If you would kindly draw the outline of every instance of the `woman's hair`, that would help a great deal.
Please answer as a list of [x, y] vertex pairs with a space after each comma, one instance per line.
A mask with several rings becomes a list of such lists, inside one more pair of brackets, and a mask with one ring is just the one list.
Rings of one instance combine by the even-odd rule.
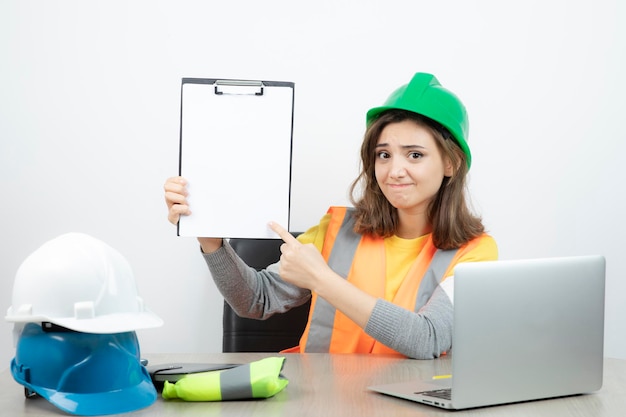
[[[355, 208], [355, 232], [384, 238], [391, 236], [396, 232], [399, 220], [397, 209], [390, 204], [377, 183], [375, 174], [376, 146], [383, 129], [389, 124], [410, 120], [429, 130], [433, 136], [440, 152], [451, 161], [454, 171], [451, 177], [444, 177], [440, 189], [428, 206], [428, 219], [432, 225], [433, 244], [440, 249], [453, 249], [458, 248], [472, 239], [481, 235], [484, 231], [482, 220], [471, 212], [466, 201], [466, 180], [468, 169], [466, 156], [447, 129], [435, 121], [419, 114], [408, 111], [393, 109], [384, 112], [366, 129], [361, 149], [361, 171], [350, 187], [350, 199]], [[355, 197], [359, 188], [360, 198]]]

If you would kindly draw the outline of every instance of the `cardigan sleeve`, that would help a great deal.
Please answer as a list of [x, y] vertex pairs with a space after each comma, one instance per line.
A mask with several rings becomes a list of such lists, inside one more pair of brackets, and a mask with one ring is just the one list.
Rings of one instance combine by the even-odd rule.
[[[450, 350], [452, 344], [453, 304], [440, 283], [427, 303], [417, 312], [413, 312], [381, 299], [378, 300], [365, 328], [366, 333], [387, 346], [411, 358], [418, 359], [433, 359]], [[454, 278], [451, 277], [445, 280], [445, 285], [451, 285]]]
[[243, 317], [258, 319], [266, 319], [276, 313], [281, 313], [303, 304], [312, 296], [309, 290], [297, 287], [282, 280], [278, 274], [276, 264], [268, 266], [265, 270], [258, 271], [247, 265], [239, 257], [230, 245], [225, 239], [223, 247], [214, 252], [207, 254], [203, 253], [204, 259], [208, 266], [213, 279], [219, 291], [237, 314]]
[[430, 359], [438, 357], [452, 348], [452, 337], [454, 310], [453, 288], [454, 284], [454, 266], [459, 263], [492, 260], [498, 259], [498, 251], [496, 242], [490, 235], [483, 235], [461, 250], [446, 272], [445, 277], [435, 288], [427, 303], [416, 312], [405, 309], [382, 299], [378, 300], [365, 328], [366, 333], [387, 346], [411, 358], [420, 359]]

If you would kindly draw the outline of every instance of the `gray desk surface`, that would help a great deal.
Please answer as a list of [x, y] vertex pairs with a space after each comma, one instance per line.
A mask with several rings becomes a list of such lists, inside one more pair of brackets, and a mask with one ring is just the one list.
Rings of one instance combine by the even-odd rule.
[[[434, 375], [450, 373], [450, 358], [422, 361], [371, 355], [287, 354], [283, 373], [291, 381], [287, 388], [271, 399], [260, 400], [208, 403], [192, 403], [159, 399], [150, 407], [123, 415], [136, 416], [288, 416], [445, 416], [533, 416], [537, 417], [582, 416], [624, 416], [626, 412], [626, 360], [605, 358], [604, 386], [596, 393], [585, 395], [460, 411], [445, 411], [371, 392], [365, 389], [369, 385], [402, 381], [418, 378], [429, 379]], [[25, 400], [22, 387], [14, 382], [9, 371], [0, 372], [0, 416], [67, 416], [42, 398]], [[217, 353], [213, 354], [162, 354], [144, 355], [152, 364], [175, 362], [243, 363], [278, 355], [258, 353]]]

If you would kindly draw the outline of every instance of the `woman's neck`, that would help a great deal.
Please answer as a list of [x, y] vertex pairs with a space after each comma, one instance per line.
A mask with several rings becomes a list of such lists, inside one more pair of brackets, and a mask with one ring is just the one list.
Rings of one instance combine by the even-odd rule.
[[406, 239], [413, 239], [427, 234], [432, 232], [432, 224], [428, 221], [426, 213], [409, 213], [401, 211], [398, 211], [399, 221], [398, 227], [396, 231], [396, 236]]

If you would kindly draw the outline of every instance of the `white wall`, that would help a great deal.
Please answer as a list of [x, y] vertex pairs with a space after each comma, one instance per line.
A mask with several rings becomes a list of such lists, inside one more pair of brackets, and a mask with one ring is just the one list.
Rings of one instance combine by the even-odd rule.
[[[475, 157], [470, 177], [474, 203], [499, 243], [502, 259], [600, 253], [607, 257], [606, 355], [626, 358], [626, 335], [621, 324], [626, 317], [623, 251], [625, 199], [623, 189], [625, 154], [623, 116], [626, 88], [626, 36], [624, 3], [617, 0], [501, 2], [497, 0], [399, 1], [318, 1], [305, 5], [285, 0], [247, 1], [59, 1], [3, 0], [0, 4], [0, 257], [0, 308], [10, 307], [13, 276], [23, 259], [45, 241], [68, 231], [82, 231], [104, 240], [124, 254], [133, 266], [139, 288], [148, 305], [167, 322], [163, 328], [139, 332], [144, 352], [220, 351], [221, 347], [221, 297], [213, 285], [193, 239], [176, 237], [175, 228], [167, 222], [162, 190], [164, 179], [177, 173], [180, 84], [182, 76], [280, 80], [296, 82], [292, 230], [302, 230], [315, 223], [330, 204], [347, 204], [347, 187], [357, 172], [357, 156], [367, 109], [380, 104], [393, 89], [409, 80], [415, 71], [432, 72], [467, 103], [471, 121], [470, 143]], [[10, 324], [1, 321], [0, 369], [6, 368], [13, 355]], [[230, 174], [237, 175], [237, 161]]]

